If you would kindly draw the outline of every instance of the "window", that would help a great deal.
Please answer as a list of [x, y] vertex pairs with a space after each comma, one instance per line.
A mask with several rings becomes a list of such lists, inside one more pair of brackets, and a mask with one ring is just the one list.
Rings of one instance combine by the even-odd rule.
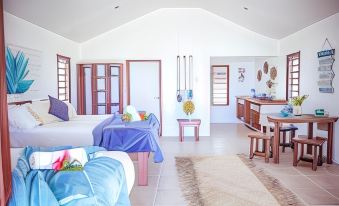
[[65, 56], [57, 55], [57, 65], [58, 85], [58, 99], [63, 101], [65, 100], [70, 101], [70, 58]]
[[229, 65], [213, 65], [211, 68], [211, 104], [217, 106], [225, 105], [229, 105]]
[[287, 66], [286, 85], [286, 99], [289, 100], [289, 99], [294, 97], [299, 96], [300, 88], [300, 52], [297, 52], [286, 56], [288, 57], [287, 58]]

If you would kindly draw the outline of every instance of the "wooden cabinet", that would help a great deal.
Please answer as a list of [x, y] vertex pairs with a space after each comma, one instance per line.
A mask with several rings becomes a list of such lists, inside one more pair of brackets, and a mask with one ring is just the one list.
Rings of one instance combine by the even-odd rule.
[[[252, 98], [245, 96], [239, 96], [237, 97], [236, 98], [236, 112], [237, 118], [243, 122], [244, 122], [244, 124], [252, 129], [257, 130], [261, 130], [260, 118], [261, 114], [262, 107], [271, 107], [274, 105], [286, 105], [288, 101], [282, 100], [261, 100]], [[272, 109], [276, 112], [274, 113], [278, 113], [281, 111], [279, 110], [275, 111], [275, 108]]]
[[117, 112], [122, 113], [123, 105], [123, 65], [119, 63], [107, 63], [103, 64], [78, 64], [78, 114], [111, 114]]

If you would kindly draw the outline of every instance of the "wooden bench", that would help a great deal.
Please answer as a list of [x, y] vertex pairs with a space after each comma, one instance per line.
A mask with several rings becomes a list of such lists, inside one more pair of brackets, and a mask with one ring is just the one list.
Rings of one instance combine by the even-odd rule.
[[[308, 138], [308, 136], [304, 135], [299, 135], [298, 137], [291, 139], [294, 144], [294, 145], [293, 166], [297, 166], [297, 163], [301, 160], [305, 161], [309, 161], [309, 159], [305, 158], [304, 157], [304, 144], [309, 145], [313, 147], [313, 158], [311, 159], [312, 163], [312, 170], [316, 170], [317, 169], [317, 165], [321, 166], [322, 164], [323, 149], [323, 145], [326, 141], [326, 139], [322, 137]], [[298, 159], [298, 144], [301, 144], [301, 155]], [[319, 156], [318, 153], [318, 146], [319, 148]]]
[[[270, 152], [270, 143], [271, 139], [270, 136], [264, 133], [258, 132], [252, 132], [248, 134], [248, 137], [251, 139], [250, 144], [250, 154], [249, 158], [251, 159], [255, 156], [254, 155], [260, 156], [265, 158], [265, 162], [267, 163], [269, 162]], [[260, 138], [263, 142], [263, 146], [264, 144], [262, 151], [259, 151], [259, 142]], [[255, 151], [253, 151], [254, 144], [254, 140], [256, 141], [255, 144]]]

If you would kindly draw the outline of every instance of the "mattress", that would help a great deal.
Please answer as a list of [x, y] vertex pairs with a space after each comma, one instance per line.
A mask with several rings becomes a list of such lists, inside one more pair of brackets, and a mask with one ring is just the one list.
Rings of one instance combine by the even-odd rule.
[[51, 146], [89, 146], [93, 145], [93, 138], [92, 131], [94, 127], [107, 118], [112, 115], [79, 115], [69, 121], [65, 121], [52, 123], [40, 126], [30, 129], [18, 129], [10, 128], [10, 140], [12, 148], [21, 148], [27, 146], [44, 146], [42, 147]]
[[[135, 172], [133, 163], [127, 153], [118, 151], [101, 151], [95, 153], [95, 157], [105, 156], [110, 158], [115, 159], [121, 162], [124, 168], [127, 184], [128, 189], [129, 193], [130, 193], [134, 183], [135, 179]], [[12, 170], [16, 167], [16, 163], [18, 159], [21, 155], [23, 148], [11, 148], [11, 160]]]

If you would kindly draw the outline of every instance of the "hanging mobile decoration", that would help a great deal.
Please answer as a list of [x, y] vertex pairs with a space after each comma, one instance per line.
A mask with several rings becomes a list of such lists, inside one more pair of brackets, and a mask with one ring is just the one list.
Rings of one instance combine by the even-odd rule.
[[[333, 77], [334, 79], [335, 74], [333, 70], [333, 65], [335, 60], [334, 56], [335, 54], [335, 50], [331, 45], [328, 39], [326, 38], [324, 42], [322, 47], [322, 51], [319, 51], [317, 54], [319, 62], [318, 73], [319, 71], [319, 79], [318, 84], [319, 88], [319, 92], [324, 93], [334, 93], [334, 89], [332, 85]], [[329, 45], [330, 49], [326, 50], [324, 50], [325, 45], [326, 43]]]
[[182, 101], [182, 96], [180, 90], [180, 71], [181, 73], [180, 66], [180, 57], [178, 54], [177, 59], [177, 101], [180, 102]]
[[[186, 99], [191, 100], [193, 97], [193, 57], [192, 55], [188, 56], [188, 63], [187, 61], [187, 57], [183, 55], [182, 62], [180, 57], [178, 54], [177, 59], [177, 92], [176, 97], [178, 102], [181, 102]], [[183, 70], [184, 68], [183, 75], [184, 83], [184, 87], [182, 90], [181, 85], [181, 81], [182, 81], [181, 77], [182, 73], [181, 68], [181, 64], [183, 64]]]

